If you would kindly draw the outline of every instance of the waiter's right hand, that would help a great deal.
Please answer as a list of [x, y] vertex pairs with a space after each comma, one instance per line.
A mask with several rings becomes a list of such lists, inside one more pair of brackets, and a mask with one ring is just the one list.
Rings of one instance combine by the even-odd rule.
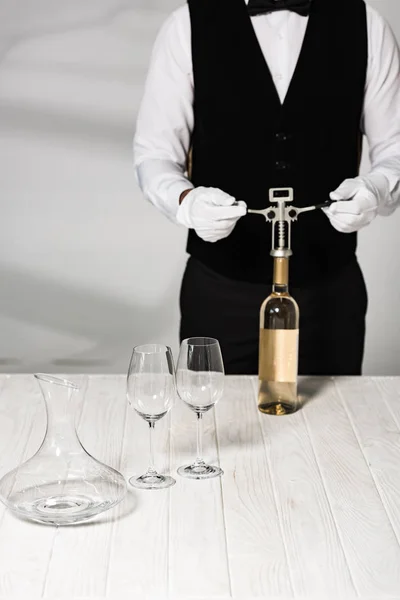
[[176, 216], [178, 223], [195, 230], [199, 237], [208, 242], [216, 242], [230, 235], [239, 219], [246, 214], [247, 208], [246, 203], [242, 201], [237, 202], [235, 198], [217, 188], [207, 187], [198, 187], [189, 191], [184, 197], [180, 205]]

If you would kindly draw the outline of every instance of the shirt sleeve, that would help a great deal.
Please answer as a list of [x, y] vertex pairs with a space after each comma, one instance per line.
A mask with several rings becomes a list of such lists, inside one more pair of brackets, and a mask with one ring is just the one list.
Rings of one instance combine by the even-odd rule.
[[134, 164], [136, 179], [146, 198], [165, 215], [174, 222], [179, 203], [180, 194], [186, 189], [194, 187], [187, 177], [187, 160], [194, 121], [193, 108], [193, 74], [192, 67], [189, 11], [186, 4], [173, 13], [162, 26], [154, 44], [142, 99], [138, 115], [133, 145], [134, 155]]
[[379, 213], [383, 215], [390, 215], [400, 204], [400, 53], [394, 34], [384, 19], [375, 10], [368, 6], [369, 60], [365, 95], [363, 121], [363, 129], [369, 143], [371, 167], [372, 172], [385, 174], [389, 182], [389, 191], [386, 197], [381, 199]]

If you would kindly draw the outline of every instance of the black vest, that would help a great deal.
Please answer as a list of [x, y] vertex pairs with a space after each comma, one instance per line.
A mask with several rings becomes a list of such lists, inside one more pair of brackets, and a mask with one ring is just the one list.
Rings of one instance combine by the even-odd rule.
[[[192, 140], [192, 165], [191, 178], [194, 185], [216, 187], [247, 203], [249, 208], [264, 208], [269, 205], [268, 191], [272, 187], [294, 187], [294, 205], [301, 207], [323, 202], [344, 179], [357, 176], [363, 139], [360, 131], [368, 57], [368, 41], [366, 7], [363, 0], [314, 0], [300, 57], [286, 99], [282, 105], [250, 20], [244, 0], [188, 0], [190, 10], [195, 97], [194, 108], [195, 124]], [[230, 278], [248, 281], [270, 283], [272, 274], [271, 243], [271, 226], [260, 215], [247, 215], [239, 220], [232, 234], [227, 238], [216, 243], [204, 242], [190, 229], [187, 251], [210, 268]], [[321, 210], [301, 215], [292, 227], [291, 283], [298, 285], [334, 272], [354, 258], [357, 242], [357, 234], [342, 234], [335, 230]]]

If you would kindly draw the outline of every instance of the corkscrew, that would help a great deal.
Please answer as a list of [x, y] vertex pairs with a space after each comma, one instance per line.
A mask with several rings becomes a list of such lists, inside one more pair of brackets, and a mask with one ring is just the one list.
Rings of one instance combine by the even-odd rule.
[[292, 222], [297, 220], [299, 214], [330, 206], [334, 200], [329, 200], [323, 203], [311, 206], [300, 208], [286, 204], [293, 201], [294, 196], [294, 192], [293, 188], [272, 188], [269, 192], [269, 199], [271, 204], [276, 202], [277, 206], [270, 206], [261, 210], [248, 209], [248, 213], [263, 215], [267, 222], [272, 222], [272, 243], [271, 256], [279, 258], [287, 258], [292, 255], [291, 244], [291, 226]]

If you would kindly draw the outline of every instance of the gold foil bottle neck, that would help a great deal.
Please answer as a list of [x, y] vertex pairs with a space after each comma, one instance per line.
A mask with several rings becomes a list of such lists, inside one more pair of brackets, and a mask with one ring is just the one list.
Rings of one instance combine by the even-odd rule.
[[274, 258], [274, 285], [281, 285], [288, 286], [288, 276], [289, 258]]

